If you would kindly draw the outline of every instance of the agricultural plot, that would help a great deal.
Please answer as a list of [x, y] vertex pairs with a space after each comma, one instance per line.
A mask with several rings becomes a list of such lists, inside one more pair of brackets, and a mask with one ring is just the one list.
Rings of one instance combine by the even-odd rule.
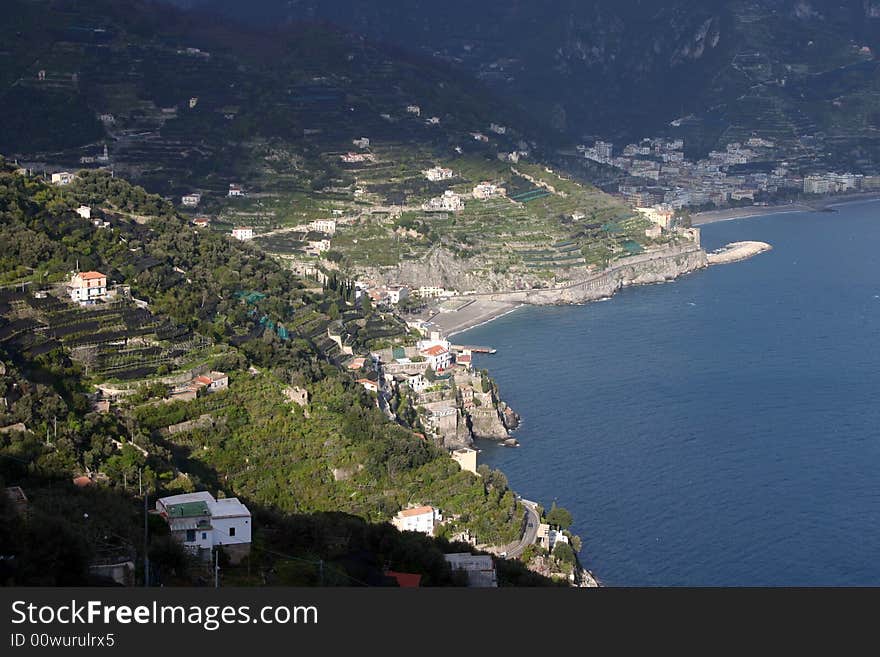
[[175, 326], [124, 299], [89, 307], [79, 307], [50, 296], [44, 299], [37, 299], [28, 293], [8, 293], [4, 295], [0, 316], [0, 345], [27, 358], [33, 358], [59, 348], [64, 348], [74, 360], [83, 365], [87, 374], [96, 379], [133, 380], [153, 375], [162, 370], [173, 371], [206, 355], [212, 346], [211, 341], [183, 327]]

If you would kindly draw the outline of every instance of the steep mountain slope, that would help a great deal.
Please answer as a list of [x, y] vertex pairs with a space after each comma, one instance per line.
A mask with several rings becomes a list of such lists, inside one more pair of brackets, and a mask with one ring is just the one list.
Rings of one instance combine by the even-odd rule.
[[637, 0], [540, 0], [536, 2], [488, 2], [477, 7], [459, 0], [438, 4], [418, 0], [375, 3], [364, 0], [258, 0], [244, 8], [230, 0], [188, 0], [188, 4], [215, 8], [245, 20], [321, 18], [377, 39], [392, 42], [459, 64], [570, 136], [595, 135], [630, 139], [669, 129], [668, 122], [693, 115], [676, 133], [686, 137], [691, 152], [704, 152], [725, 138], [743, 132], [766, 131], [780, 138], [827, 132], [832, 155], [841, 158], [864, 155], [878, 162], [877, 132], [880, 122], [876, 100], [880, 75], [875, 57], [880, 45], [880, 5], [874, 0], [737, 0], [733, 2], [673, 0], [660, 3]]

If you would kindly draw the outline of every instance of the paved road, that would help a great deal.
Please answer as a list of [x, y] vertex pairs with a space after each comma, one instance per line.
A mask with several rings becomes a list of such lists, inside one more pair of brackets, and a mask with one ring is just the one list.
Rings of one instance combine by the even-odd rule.
[[526, 514], [524, 522], [524, 530], [520, 541], [507, 551], [507, 558], [515, 558], [521, 555], [525, 548], [535, 542], [539, 524], [540, 524], [540, 518], [537, 512], [535, 503], [527, 500], [521, 499]]

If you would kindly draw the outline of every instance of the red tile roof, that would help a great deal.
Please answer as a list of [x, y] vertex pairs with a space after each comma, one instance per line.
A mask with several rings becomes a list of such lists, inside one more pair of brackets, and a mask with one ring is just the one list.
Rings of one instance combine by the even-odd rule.
[[440, 345], [435, 345], [422, 351], [422, 353], [431, 356], [436, 356], [447, 352], [447, 349], [446, 349]]
[[430, 506], [423, 506], [404, 510], [400, 512], [401, 517], [409, 517], [431, 513], [435, 510]]
[[79, 277], [83, 280], [90, 280], [102, 278], [106, 278], [106, 275], [96, 271], [89, 271], [87, 272], [80, 272]]
[[386, 574], [387, 576], [392, 577], [397, 580], [399, 587], [404, 588], [416, 588], [420, 586], [421, 574], [403, 573], [388, 570]]

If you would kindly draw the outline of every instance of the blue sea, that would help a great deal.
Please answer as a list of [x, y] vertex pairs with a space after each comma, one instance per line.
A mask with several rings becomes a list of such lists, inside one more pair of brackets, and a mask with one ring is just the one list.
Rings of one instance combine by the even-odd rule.
[[840, 205], [834, 213], [791, 213], [741, 219], [702, 227], [704, 247], [711, 250], [732, 241], [759, 240], [771, 243], [774, 250], [743, 262], [710, 267], [669, 283], [624, 289], [611, 300], [579, 306], [524, 308], [458, 336], [457, 342], [495, 346], [498, 354], [477, 356], [477, 366], [489, 369], [506, 401], [523, 416], [518, 450], [480, 441], [480, 461], [503, 470], [517, 493], [548, 506], [555, 501], [575, 515], [573, 531], [583, 537], [582, 562], [606, 585], [880, 585], [880, 202]]

